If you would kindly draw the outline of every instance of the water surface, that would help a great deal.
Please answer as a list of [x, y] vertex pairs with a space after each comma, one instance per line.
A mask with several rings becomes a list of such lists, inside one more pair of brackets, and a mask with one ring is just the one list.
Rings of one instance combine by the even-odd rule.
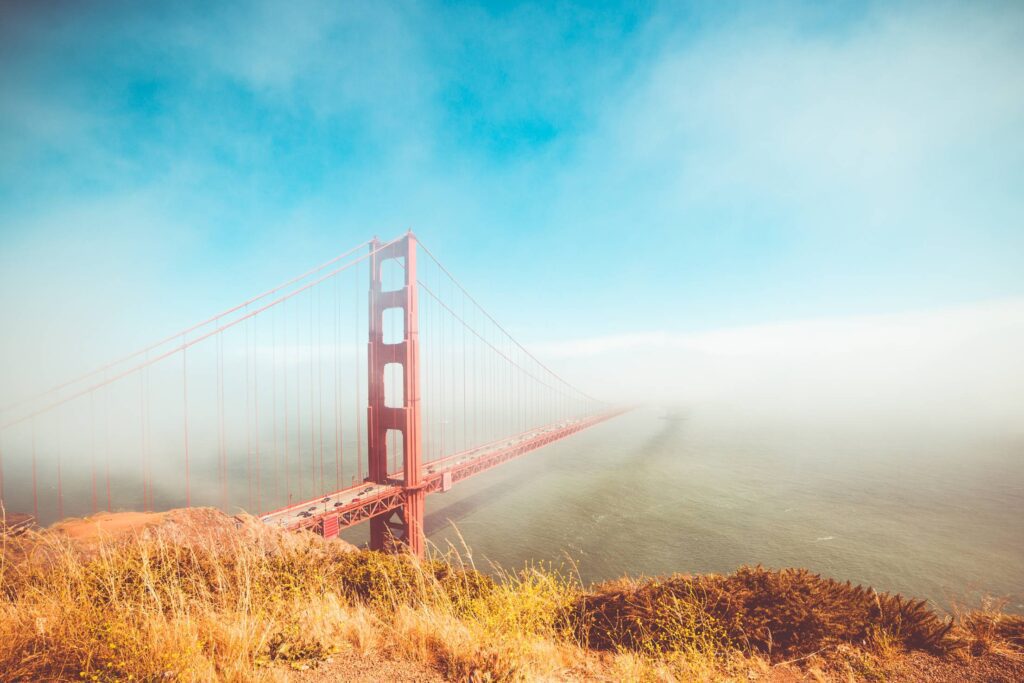
[[[585, 583], [624, 575], [731, 571], [742, 565], [801, 566], [835, 577], [930, 599], [942, 606], [975, 602], [984, 594], [1010, 597], [1009, 609], [1024, 611], [1024, 532], [1024, 443], [1007, 438], [986, 443], [935, 444], [909, 434], [898, 437], [846, 428], [835, 432], [758, 424], [742, 415], [708, 415], [692, 410], [640, 409], [461, 483], [448, 493], [428, 496], [426, 524], [430, 541], [439, 546], [467, 544], [477, 565], [521, 566], [527, 561], [574, 562]], [[364, 539], [365, 529], [345, 533], [352, 541]]]

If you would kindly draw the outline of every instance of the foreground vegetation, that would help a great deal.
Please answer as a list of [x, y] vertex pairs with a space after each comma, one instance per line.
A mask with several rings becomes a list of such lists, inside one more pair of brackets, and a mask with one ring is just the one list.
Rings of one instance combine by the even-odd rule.
[[921, 652], [947, 662], [997, 656], [1016, 663], [1024, 652], [1024, 618], [990, 610], [965, 613], [955, 619], [938, 615], [925, 604], [826, 579], [802, 570], [741, 569], [730, 576], [677, 576], [652, 580], [621, 580], [585, 589], [570, 573], [544, 566], [487, 576], [458, 554], [426, 561], [362, 551], [308, 534], [283, 534], [248, 518], [233, 519], [211, 509], [170, 512], [140, 531], [75, 539], [59, 531], [4, 534], [0, 569], [0, 669], [7, 680], [301, 680], [320, 669], [367, 657], [411, 664], [424, 680], [560, 680], [885, 679], [908, 653]]

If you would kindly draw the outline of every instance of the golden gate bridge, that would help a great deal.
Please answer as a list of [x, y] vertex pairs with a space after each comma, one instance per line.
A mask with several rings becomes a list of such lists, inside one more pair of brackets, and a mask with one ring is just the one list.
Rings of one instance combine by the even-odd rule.
[[371, 549], [424, 551], [423, 520], [426, 494], [448, 491], [455, 483], [611, 418], [623, 411], [589, 396], [545, 365], [511, 336], [410, 231], [386, 243], [374, 238], [234, 307], [84, 375], [6, 407], [0, 414], [0, 499], [6, 511], [29, 511], [38, 523], [115, 510], [149, 511], [200, 505], [252, 512], [267, 524], [289, 529], [310, 529], [329, 537], [368, 519]]

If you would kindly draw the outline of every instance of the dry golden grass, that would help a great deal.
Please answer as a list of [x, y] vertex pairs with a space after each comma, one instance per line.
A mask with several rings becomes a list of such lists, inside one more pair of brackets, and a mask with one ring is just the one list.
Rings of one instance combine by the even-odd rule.
[[1016, 615], [1008, 614], [1003, 611], [1004, 602], [986, 600], [980, 610], [963, 610], [958, 615], [958, 643], [971, 656], [977, 657], [992, 653], [1010, 657], [1024, 659], [1024, 615]]
[[250, 524], [237, 530], [234, 520], [213, 511], [197, 510], [178, 518], [177, 523], [126, 535], [105, 537], [84, 545], [62, 534], [30, 532], [5, 537], [0, 569], [0, 668], [12, 679], [107, 680], [265, 680], [279, 677], [283, 665], [305, 670], [344, 648], [420, 662], [455, 679], [471, 674], [501, 680], [543, 677], [563, 667], [564, 610], [576, 593], [557, 573], [532, 569], [494, 579], [441, 558], [420, 563], [409, 557], [355, 551], [308, 534], [282, 534]]
[[309, 534], [286, 534], [209, 510], [170, 513], [159, 525], [86, 543], [52, 532], [0, 535], [0, 669], [9, 680], [113, 680], [250, 681], [277, 680], [315, 668], [334, 657], [365, 656], [413, 663], [448, 679], [483, 681], [550, 680], [666, 681], [790, 680], [779, 673], [795, 669], [806, 680], [868, 680], [884, 675], [886, 662], [915, 647], [995, 651], [1020, 646], [1021, 619], [992, 610], [964, 615], [955, 630], [922, 605], [815, 577], [808, 573], [745, 569], [727, 577], [679, 577], [641, 582], [624, 579], [586, 591], [570, 571], [534, 565], [515, 572], [479, 573], [456, 554], [420, 562], [408, 557], [356, 551]]

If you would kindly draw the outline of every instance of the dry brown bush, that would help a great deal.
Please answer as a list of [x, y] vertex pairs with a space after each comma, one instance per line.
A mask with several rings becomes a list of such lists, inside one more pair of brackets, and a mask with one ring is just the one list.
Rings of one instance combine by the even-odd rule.
[[1020, 657], [1024, 657], [1024, 615], [1006, 614], [1001, 603], [986, 600], [982, 609], [963, 612], [958, 615], [957, 626], [955, 633], [959, 644], [969, 656], [978, 657], [993, 653]]
[[775, 661], [807, 656], [840, 643], [868, 645], [880, 630], [904, 648], [940, 651], [949, 646], [948, 637], [952, 621], [940, 617], [924, 603], [826, 578], [803, 569], [768, 570], [759, 566], [742, 568], [732, 575], [673, 576], [635, 585], [619, 585], [584, 595], [576, 605], [577, 626], [582, 639], [594, 648], [665, 651], [725, 645], [768, 656]]

